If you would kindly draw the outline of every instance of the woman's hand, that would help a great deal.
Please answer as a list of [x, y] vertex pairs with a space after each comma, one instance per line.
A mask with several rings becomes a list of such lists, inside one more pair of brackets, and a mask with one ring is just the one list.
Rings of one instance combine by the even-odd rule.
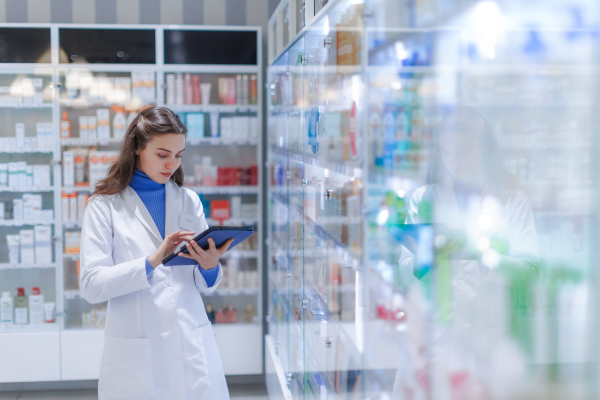
[[196, 232], [184, 231], [176, 231], [169, 235], [167, 235], [155, 253], [148, 257], [148, 261], [153, 268], [155, 268], [162, 263], [162, 260], [172, 253], [177, 246], [181, 243], [185, 241], [183, 237], [191, 237], [188, 235], [192, 235]]
[[190, 254], [179, 253], [179, 256], [195, 260], [200, 266], [202, 268], [206, 270], [212, 269], [218, 266], [220, 257], [226, 252], [231, 244], [234, 240], [233, 238], [229, 240], [219, 248], [217, 249], [213, 239], [209, 237], [207, 240], [210, 247], [206, 250], [202, 249], [197, 243], [191, 235], [182, 239], [190, 242], [186, 246], [186, 247]]

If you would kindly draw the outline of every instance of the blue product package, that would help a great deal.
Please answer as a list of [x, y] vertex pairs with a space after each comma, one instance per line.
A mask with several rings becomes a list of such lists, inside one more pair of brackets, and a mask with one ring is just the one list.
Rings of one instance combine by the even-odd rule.
[[[230, 250], [254, 234], [254, 228], [250, 226], [239, 227], [221, 226], [216, 226], [208, 229], [196, 236], [194, 240], [205, 250], [209, 248], [207, 238], [213, 238], [215, 245], [218, 249], [229, 239], [233, 237], [234, 241], [230, 246], [228, 250]], [[183, 245], [180, 247], [181, 251], [177, 251], [165, 258], [161, 263], [165, 266], [190, 265], [197, 264], [196, 260], [178, 256], [179, 253], [189, 253], [187, 249]]]

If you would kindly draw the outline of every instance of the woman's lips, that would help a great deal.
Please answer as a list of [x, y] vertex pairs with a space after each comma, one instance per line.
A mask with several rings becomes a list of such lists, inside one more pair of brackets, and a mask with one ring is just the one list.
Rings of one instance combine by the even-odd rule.
[[163, 175], [165, 177], [169, 177], [172, 175], [169, 173], [161, 173], [161, 175]]

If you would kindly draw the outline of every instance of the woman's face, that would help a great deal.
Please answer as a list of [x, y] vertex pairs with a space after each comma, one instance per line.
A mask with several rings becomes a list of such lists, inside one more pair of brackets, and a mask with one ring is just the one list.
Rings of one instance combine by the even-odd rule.
[[443, 132], [439, 138], [439, 142], [441, 158], [446, 167], [456, 180], [462, 180], [469, 179], [478, 171], [482, 164], [482, 149], [479, 140], [472, 135], [461, 133]]
[[135, 154], [139, 155], [137, 168], [143, 172], [156, 182], [163, 184], [167, 183], [173, 173], [181, 166], [182, 154], [185, 149], [185, 135], [181, 134], [161, 134], [153, 136], [147, 144], [144, 150], [137, 150]]

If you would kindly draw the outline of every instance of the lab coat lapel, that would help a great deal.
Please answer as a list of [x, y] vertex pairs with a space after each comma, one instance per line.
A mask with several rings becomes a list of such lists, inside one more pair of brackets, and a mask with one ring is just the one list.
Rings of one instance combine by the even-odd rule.
[[165, 194], [166, 200], [165, 205], [166, 209], [165, 228], [165, 236], [179, 230], [179, 222], [182, 210], [182, 206], [181, 189], [172, 181], [170, 180], [165, 186]]
[[122, 195], [125, 202], [130, 209], [142, 224], [159, 240], [159, 245], [163, 240], [157, 227], [149, 212], [136, 192], [129, 185], [122, 191]]

